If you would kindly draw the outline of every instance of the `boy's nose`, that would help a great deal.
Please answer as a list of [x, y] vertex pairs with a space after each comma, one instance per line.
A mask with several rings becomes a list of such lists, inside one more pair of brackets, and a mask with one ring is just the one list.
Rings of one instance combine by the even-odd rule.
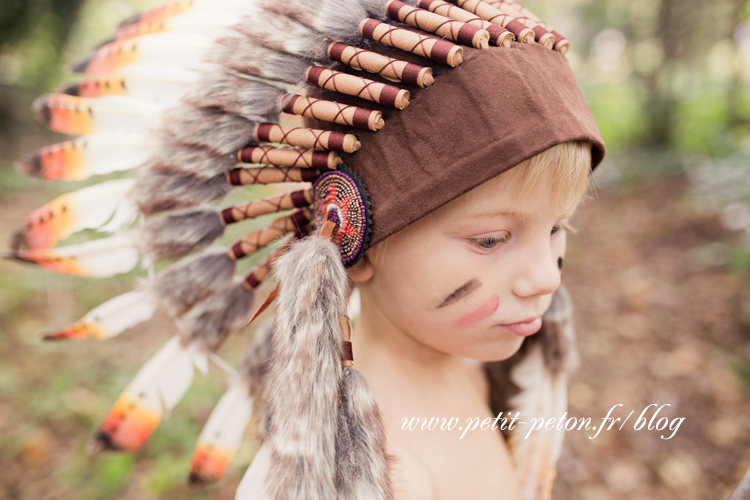
[[520, 297], [528, 297], [545, 295], [553, 293], [561, 285], [561, 271], [558, 265], [559, 255], [553, 255], [549, 244], [538, 246], [536, 250], [525, 252], [522, 261], [518, 263], [513, 284], [513, 293]]

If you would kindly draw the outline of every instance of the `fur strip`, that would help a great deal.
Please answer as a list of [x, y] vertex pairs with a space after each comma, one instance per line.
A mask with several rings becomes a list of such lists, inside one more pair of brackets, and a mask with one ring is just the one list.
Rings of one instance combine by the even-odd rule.
[[270, 498], [278, 500], [297, 499], [333, 500], [337, 498], [336, 455], [335, 447], [341, 373], [342, 341], [340, 319], [346, 312], [348, 289], [347, 275], [340, 258], [339, 250], [332, 241], [315, 234], [294, 244], [287, 253], [278, 259], [275, 270], [280, 283], [273, 339], [273, 354], [266, 394], [269, 413], [271, 458], [266, 486]]
[[[181, 107], [168, 111], [163, 127], [173, 144], [178, 145], [204, 148], [219, 154], [233, 154], [252, 140], [253, 130], [257, 122], [249, 121], [239, 116], [226, 113], [217, 109], [198, 109], [186, 104]], [[275, 121], [273, 116], [266, 116], [263, 121]]]
[[232, 190], [233, 186], [228, 183], [225, 173], [209, 179], [191, 175], [152, 167], [141, 169], [132, 192], [132, 196], [141, 212], [145, 215], [152, 215], [164, 211], [185, 208], [221, 199]]
[[171, 265], [157, 274], [153, 284], [154, 289], [162, 302], [173, 315], [181, 316], [198, 303], [225, 287], [234, 274], [236, 267], [236, 262], [230, 258], [225, 248], [212, 248]]
[[[246, 288], [243, 284], [243, 279], [236, 276], [231, 285], [219, 291], [197, 304], [184, 316], [183, 321], [189, 338], [194, 341], [198, 341], [204, 348], [214, 351], [218, 349], [232, 331], [240, 329], [244, 324], [251, 311], [254, 299], [254, 292]], [[201, 286], [200, 282], [195, 286]]]
[[372, 499], [393, 500], [393, 495], [389, 471], [390, 464], [393, 459], [386, 451], [386, 438], [382, 420], [371, 391], [365, 380], [359, 372], [353, 368], [343, 368], [340, 393], [339, 424], [336, 446], [338, 490], [340, 499]]
[[[291, 54], [313, 61], [325, 62], [327, 58], [327, 46], [329, 42], [323, 36], [291, 18], [276, 14], [272, 12], [263, 12], [262, 15], [254, 16], [234, 28], [243, 35], [265, 47], [284, 53]], [[357, 30], [356, 24], [353, 30]]]
[[201, 84], [185, 96], [186, 102], [197, 108], [222, 110], [249, 120], [259, 121], [269, 114], [278, 115], [281, 111], [278, 106], [279, 99], [283, 95], [283, 91], [277, 87], [232, 74], [219, 72], [206, 75]]
[[268, 382], [267, 377], [272, 355], [272, 341], [274, 324], [273, 320], [269, 320], [256, 330], [253, 336], [252, 342], [244, 354], [238, 370], [241, 377], [248, 385], [251, 397], [255, 399], [255, 414], [258, 420], [256, 435], [260, 441], [266, 441], [268, 433], [268, 419], [267, 408], [264, 398], [264, 390]]
[[258, 43], [245, 37], [235, 36], [219, 40], [218, 45], [219, 49], [213, 61], [235, 71], [258, 77], [279, 81], [295, 85], [304, 80], [305, 69], [311, 64], [305, 60], [264, 47]]
[[175, 260], [197, 251], [204, 249], [222, 236], [226, 227], [222, 222], [219, 213], [212, 207], [200, 206], [176, 211], [149, 220], [144, 224], [136, 229], [139, 237], [139, 251], [153, 260]]

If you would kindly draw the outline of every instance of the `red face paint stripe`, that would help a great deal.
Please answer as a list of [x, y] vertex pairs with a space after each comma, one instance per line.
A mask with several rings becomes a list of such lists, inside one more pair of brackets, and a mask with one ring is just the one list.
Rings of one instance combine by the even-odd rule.
[[487, 318], [496, 312], [499, 305], [499, 296], [495, 294], [491, 297], [477, 309], [463, 316], [457, 321], [456, 325], [461, 328], [469, 326]]

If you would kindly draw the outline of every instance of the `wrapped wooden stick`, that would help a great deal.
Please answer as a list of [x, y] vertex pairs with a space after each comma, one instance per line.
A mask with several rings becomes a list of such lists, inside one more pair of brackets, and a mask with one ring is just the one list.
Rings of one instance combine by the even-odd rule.
[[289, 94], [285, 94], [280, 97], [279, 106], [283, 112], [317, 119], [322, 121], [331, 122], [374, 131], [382, 129], [385, 125], [382, 115], [382, 112], [354, 106], [345, 105], [330, 101]]
[[474, 25], [486, 30], [490, 36], [489, 41], [491, 45], [510, 47], [510, 42], [514, 40], [515, 36], [510, 31], [503, 27], [489, 22], [457, 6], [442, 0], [419, 0], [416, 6], [449, 18], [458, 20], [468, 24]]
[[259, 142], [279, 143], [307, 149], [321, 149], [340, 152], [353, 153], [361, 149], [361, 143], [356, 135], [338, 132], [299, 127], [285, 127], [270, 123], [258, 123], [253, 132], [254, 139]]
[[481, 49], [487, 49], [490, 35], [487, 31], [482, 28], [445, 17], [441, 15], [420, 8], [416, 8], [397, 0], [390, 0], [386, 5], [386, 12], [391, 19], [404, 23], [426, 32], [434, 34], [460, 44]]
[[386, 106], [402, 110], [406, 108], [409, 104], [410, 93], [406, 90], [387, 84], [377, 82], [361, 77], [327, 69], [317, 66], [310, 66], [305, 73], [305, 80], [312, 85], [368, 100]]
[[396, 27], [383, 22], [372, 19], [366, 19], [359, 24], [359, 31], [362, 36], [417, 55], [428, 58], [440, 63], [455, 67], [463, 62], [463, 48], [445, 40], [422, 34], [403, 28]]
[[392, 58], [367, 50], [336, 42], [329, 45], [328, 50], [328, 55], [332, 60], [340, 62], [358, 70], [362, 70], [378, 75], [387, 80], [412, 84], [424, 88], [434, 84], [431, 68], [422, 66]]
[[299, 230], [286, 242], [273, 250], [260, 262], [251, 269], [246, 275], [243, 283], [245, 287], [251, 290], [256, 288], [262, 284], [272, 271], [279, 257], [285, 254], [289, 249], [291, 244], [298, 239], [302, 239], [305, 235], [309, 233], [309, 225]]
[[225, 224], [230, 224], [254, 218], [259, 216], [282, 211], [294, 208], [300, 208], [308, 206], [312, 203], [312, 189], [299, 190], [271, 197], [255, 200], [243, 205], [239, 205], [226, 208], [220, 212], [220, 219]]
[[290, 167], [320, 169], [334, 169], [343, 162], [340, 156], [334, 152], [330, 152], [315, 150], [304, 150], [292, 148], [276, 148], [264, 146], [257, 147], [251, 146], [239, 150], [237, 156], [239, 162], [244, 163], [271, 164], [279, 166]]
[[552, 51], [554, 49], [555, 39], [554, 35], [548, 31], [544, 25], [529, 17], [517, 9], [517, 7], [507, 2], [500, 0], [489, 1], [485, 0], [489, 4], [504, 13], [511, 16], [526, 26], [534, 31], [536, 41]]
[[227, 182], [231, 185], [235, 186], [254, 185], [261, 185], [277, 183], [296, 182], [314, 182], [322, 172], [310, 169], [287, 167], [263, 167], [261, 168], [236, 168], [227, 173]]
[[242, 239], [233, 244], [229, 251], [229, 256], [234, 260], [238, 260], [257, 251], [291, 231], [295, 231], [309, 223], [312, 219], [312, 211], [308, 208], [303, 208], [287, 216], [281, 217], [275, 220], [266, 227], [250, 232]]
[[518, 41], [530, 44], [535, 44], [535, 35], [532, 29], [529, 28], [509, 15], [505, 14], [493, 6], [482, 0], [450, 0], [455, 4], [464, 9], [494, 24], [504, 27], [513, 33]]
[[570, 49], [570, 43], [566, 38], [540, 19], [533, 13], [527, 9], [520, 3], [514, 0], [492, 0], [487, 2], [494, 6], [499, 3], [504, 3], [513, 7], [525, 17], [532, 20], [553, 35], [555, 39], [554, 46], [554, 50], [560, 51], [563, 55]]

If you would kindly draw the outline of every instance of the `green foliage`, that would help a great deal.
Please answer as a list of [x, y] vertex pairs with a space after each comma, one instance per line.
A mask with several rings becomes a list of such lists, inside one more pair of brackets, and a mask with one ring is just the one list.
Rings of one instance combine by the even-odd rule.
[[[746, 272], [750, 271], [750, 249], [746, 245], [736, 244], [731, 248], [729, 259], [729, 265], [732, 270], [736, 272]], [[749, 370], [749, 375], [750, 373], [750, 367]]]
[[595, 86], [587, 85], [584, 90], [588, 102], [596, 119], [603, 138], [607, 146], [609, 154], [616, 155], [626, 150], [645, 133], [648, 119], [645, 98], [642, 91], [636, 83], [625, 81], [627, 82], [603, 84]]

